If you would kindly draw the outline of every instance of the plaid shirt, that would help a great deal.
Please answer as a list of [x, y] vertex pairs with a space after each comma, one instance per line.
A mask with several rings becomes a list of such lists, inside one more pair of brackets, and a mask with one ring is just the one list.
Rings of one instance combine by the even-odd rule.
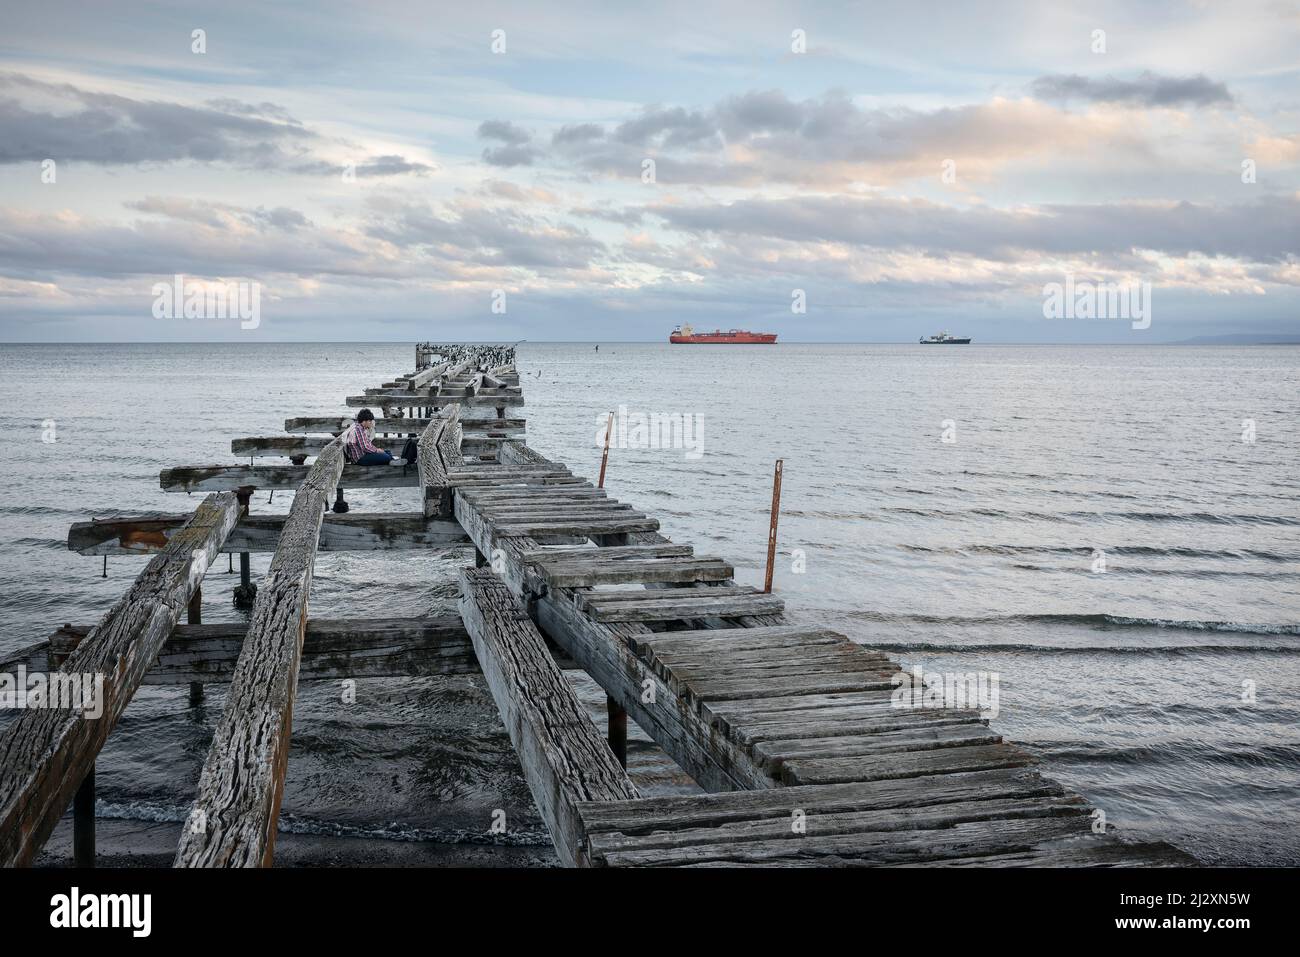
[[369, 453], [382, 451], [375, 446], [370, 440], [370, 432], [360, 423], [354, 422], [344, 435], [343, 440], [345, 452], [345, 457], [349, 463], [355, 463], [363, 456]]

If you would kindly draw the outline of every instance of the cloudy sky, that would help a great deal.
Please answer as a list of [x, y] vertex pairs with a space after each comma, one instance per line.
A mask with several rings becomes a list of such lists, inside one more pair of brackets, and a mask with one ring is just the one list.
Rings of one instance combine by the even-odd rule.
[[[661, 340], [675, 323], [774, 330], [790, 341], [910, 341], [942, 327], [988, 341], [1158, 342], [1224, 334], [1300, 335], [1300, 6], [1293, 2], [1194, 2], [1036, 3], [675, 3], [95, 2], [5, 0], [0, 12], [0, 341], [548, 339]], [[1069, 277], [1078, 282], [1151, 283], [1153, 323], [1144, 331], [1117, 320], [1045, 320], [1043, 286]], [[262, 319], [255, 330], [224, 319], [155, 319], [153, 286], [178, 274], [208, 282], [259, 283]], [[803, 290], [807, 312], [792, 312], [793, 291]]]

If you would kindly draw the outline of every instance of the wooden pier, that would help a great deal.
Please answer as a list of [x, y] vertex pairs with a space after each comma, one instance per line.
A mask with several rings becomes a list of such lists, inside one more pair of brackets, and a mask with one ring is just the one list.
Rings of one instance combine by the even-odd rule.
[[[271, 865], [299, 680], [483, 673], [562, 863], [574, 866], [1177, 866], [1195, 862], [1169, 845], [1126, 843], [1085, 800], [1044, 776], [1033, 755], [1002, 739], [973, 709], [896, 707], [897, 663], [823, 625], [788, 621], [780, 597], [735, 584], [732, 564], [661, 536], [658, 521], [529, 448], [513, 349], [421, 343], [414, 371], [344, 400], [348, 408], [376, 408], [376, 443], [399, 455], [408, 438], [417, 439], [417, 460], [404, 466], [347, 466], [338, 435], [352, 423], [348, 416], [290, 418], [283, 435], [232, 439], [235, 456], [288, 457], [291, 464], [230, 464], [168, 468], [159, 475], [162, 490], [209, 493], [193, 514], [117, 515], [72, 526], [68, 547], [87, 555], [151, 553], [152, 559], [122, 599], [95, 626], [69, 626], [0, 662], [0, 669], [105, 675], [105, 713], [95, 720], [75, 711], [29, 710], [0, 732], [0, 863], [28, 865], [72, 803], [78, 865], [93, 864], [94, 762], [137, 687], [149, 683], [231, 684], [175, 858], [179, 868]], [[459, 615], [357, 622], [316, 620], [310, 616], [311, 574], [317, 550], [461, 550]], [[624, 768], [629, 717], [701, 787], [699, 795], [642, 798]], [[248, 625], [201, 624], [201, 580], [220, 551], [240, 554]], [[348, 512], [345, 489], [416, 487], [411, 512], [369, 514]], [[609, 696], [609, 725], [602, 731], [591, 722], [561, 671], [583, 669]], [[250, 515], [249, 494], [255, 488], [293, 490], [288, 516]], [[249, 578], [247, 554], [272, 552], [271, 568], [259, 584]]]

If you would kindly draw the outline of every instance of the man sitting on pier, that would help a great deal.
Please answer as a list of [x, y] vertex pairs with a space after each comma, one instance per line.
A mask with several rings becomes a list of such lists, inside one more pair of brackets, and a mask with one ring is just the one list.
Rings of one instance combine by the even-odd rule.
[[362, 408], [353, 423], [344, 434], [343, 441], [345, 456], [349, 463], [366, 466], [373, 465], [386, 465], [392, 463], [393, 457], [390, 452], [377, 448], [371, 441], [375, 417], [369, 408]]

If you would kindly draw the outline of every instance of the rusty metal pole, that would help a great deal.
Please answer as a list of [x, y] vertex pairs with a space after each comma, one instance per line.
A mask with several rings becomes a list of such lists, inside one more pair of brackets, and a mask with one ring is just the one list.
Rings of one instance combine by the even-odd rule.
[[772, 497], [764, 592], [770, 593], [772, 588], [777, 539], [783, 464], [783, 459], [778, 459], [775, 464]]
[[627, 712], [614, 698], [607, 696], [608, 738], [608, 744], [622, 767], [626, 770], [627, 764]]
[[94, 868], [96, 852], [95, 829], [95, 772], [93, 763], [74, 795], [73, 804], [73, 850], [74, 866], [78, 868]]
[[[196, 586], [187, 608], [187, 623], [197, 625], [202, 623], [202, 591], [201, 586]], [[189, 688], [189, 703], [191, 707], [197, 707], [202, 703], [204, 695], [204, 685], [200, 682], [191, 682]]]
[[598, 482], [598, 488], [603, 488], [609, 452], [612, 429], [613, 429], [614, 413], [610, 412], [608, 417]]

